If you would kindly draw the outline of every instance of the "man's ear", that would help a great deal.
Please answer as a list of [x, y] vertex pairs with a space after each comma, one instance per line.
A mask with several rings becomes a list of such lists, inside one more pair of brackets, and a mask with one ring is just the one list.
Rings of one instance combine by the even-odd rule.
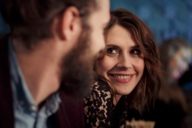
[[70, 40], [75, 38], [78, 37], [81, 31], [81, 20], [79, 10], [75, 7], [70, 7], [66, 9], [63, 13], [61, 17], [60, 21], [58, 25], [58, 30], [60, 38], [66, 40]]

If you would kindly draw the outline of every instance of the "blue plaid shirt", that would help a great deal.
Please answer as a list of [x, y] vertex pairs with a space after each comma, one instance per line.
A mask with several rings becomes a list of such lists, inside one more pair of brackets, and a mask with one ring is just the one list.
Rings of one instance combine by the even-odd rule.
[[24, 78], [22, 74], [22, 72], [18, 64], [14, 49], [12, 44], [10, 40], [9, 45], [9, 53], [11, 77], [11, 82], [13, 93], [14, 108], [15, 128], [50, 128], [50, 126], [47, 126], [47, 121], [48, 117], [55, 113], [58, 109], [59, 108], [59, 104], [61, 101], [59, 96], [58, 93], [56, 93], [50, 96], [45, 102], [43, 106], [39, 109], [37, 108], [39, 107], [34, 104], [35, 103], [33, 98], [28, 88]]

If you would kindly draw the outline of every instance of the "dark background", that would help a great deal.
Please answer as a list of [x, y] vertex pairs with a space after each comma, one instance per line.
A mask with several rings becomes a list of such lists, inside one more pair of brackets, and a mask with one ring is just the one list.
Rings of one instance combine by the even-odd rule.
[[[181, 37], [189, 41], [190, 44], [192, 44], [192, 0], [111, 0], [111, 7], [112, 9], [119, 8], [126, 8], [131, 11], [133, 12], [143, 20], [152, 30], [153, 31], [157, 41], [159, 44], [162, 40], [174, 37]], [[0, 14], [0, 35], [4, 34], [4, 33], [8, 32], [8, 27], [7, 27]]]
[[126, 8], [131, 11], [135, 13], [138, 16], [145, 21], [145, 22], [152, 30], [153, 31], [158, 43], [159, 43], [163, 40], [169, 38], [177, 37], [181, 37], [189, 41], [190, 44], [192, 44], [192, 0], [112, 0], [111, 5], [112, 9], [119, 8], [119, 7]]

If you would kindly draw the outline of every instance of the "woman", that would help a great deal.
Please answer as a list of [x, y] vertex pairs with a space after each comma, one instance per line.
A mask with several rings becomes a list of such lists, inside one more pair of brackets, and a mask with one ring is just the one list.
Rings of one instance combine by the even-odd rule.
[[133, 116], [136, 119], [141, 117], [141, 113], [149, 107], [157, 94], [160, 84], [160, 65], [159, 56], [152, 35], [150, 31], [147, 27], [140, 19], [130, 12], [123, 9], [119, 9], [111, 12], [111, 19], [108, 25], [105, 30], [106, 47], [102, 54], [98, 59], [96, 63], [95, 70], [98, 75], [98, 80], [93, 86], [90, 96], [85, 99], [85, 109], [86, 123], [87, 127], [123, 127], [127, 125], [132, 125], [127, 121], [132, 119]]

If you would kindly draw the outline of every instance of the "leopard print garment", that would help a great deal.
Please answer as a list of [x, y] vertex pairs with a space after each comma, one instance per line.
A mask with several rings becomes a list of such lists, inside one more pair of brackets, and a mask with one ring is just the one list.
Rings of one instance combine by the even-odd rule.
[[[102, 81], [98, 81], [92, 86], [92, 90], [90, 96], [84, 99], [85, 108], [84, 106], [85, 122], [85, 124], [86, 128], [134, 128], [134, 126], [130, 125], [132, 123], [127, 123], [127, 122], [132, 120], [132, 119], [128, 117], [132, 117], [129, 112], [129, 111], [126, 106], [124, 106], [125, 101], [125, 97], [122, 97], [121, 99], [115, 107], [113, 104], [112, 92], [111, 90], [107, 83]], [[115, 115], [115, 110], [118, 114], [119, 116]], [[119, 113], [120, 113], [121, 113], [120, 116]], [[119, 107], [120, 105], [120, 109]]]
[[112, 94], [110, 90], [110, 87], [106, 85], [106, 83], [101, 82], [103, 81], [98, 81], [93, 85], [91, 95], [88, 97], [84, 99], [84, 101], [85, 105], [84, 110], [86, 121], [86, 127], [89, 128], [106, 128], [110, 127], [110, 114], [113, 109]]

